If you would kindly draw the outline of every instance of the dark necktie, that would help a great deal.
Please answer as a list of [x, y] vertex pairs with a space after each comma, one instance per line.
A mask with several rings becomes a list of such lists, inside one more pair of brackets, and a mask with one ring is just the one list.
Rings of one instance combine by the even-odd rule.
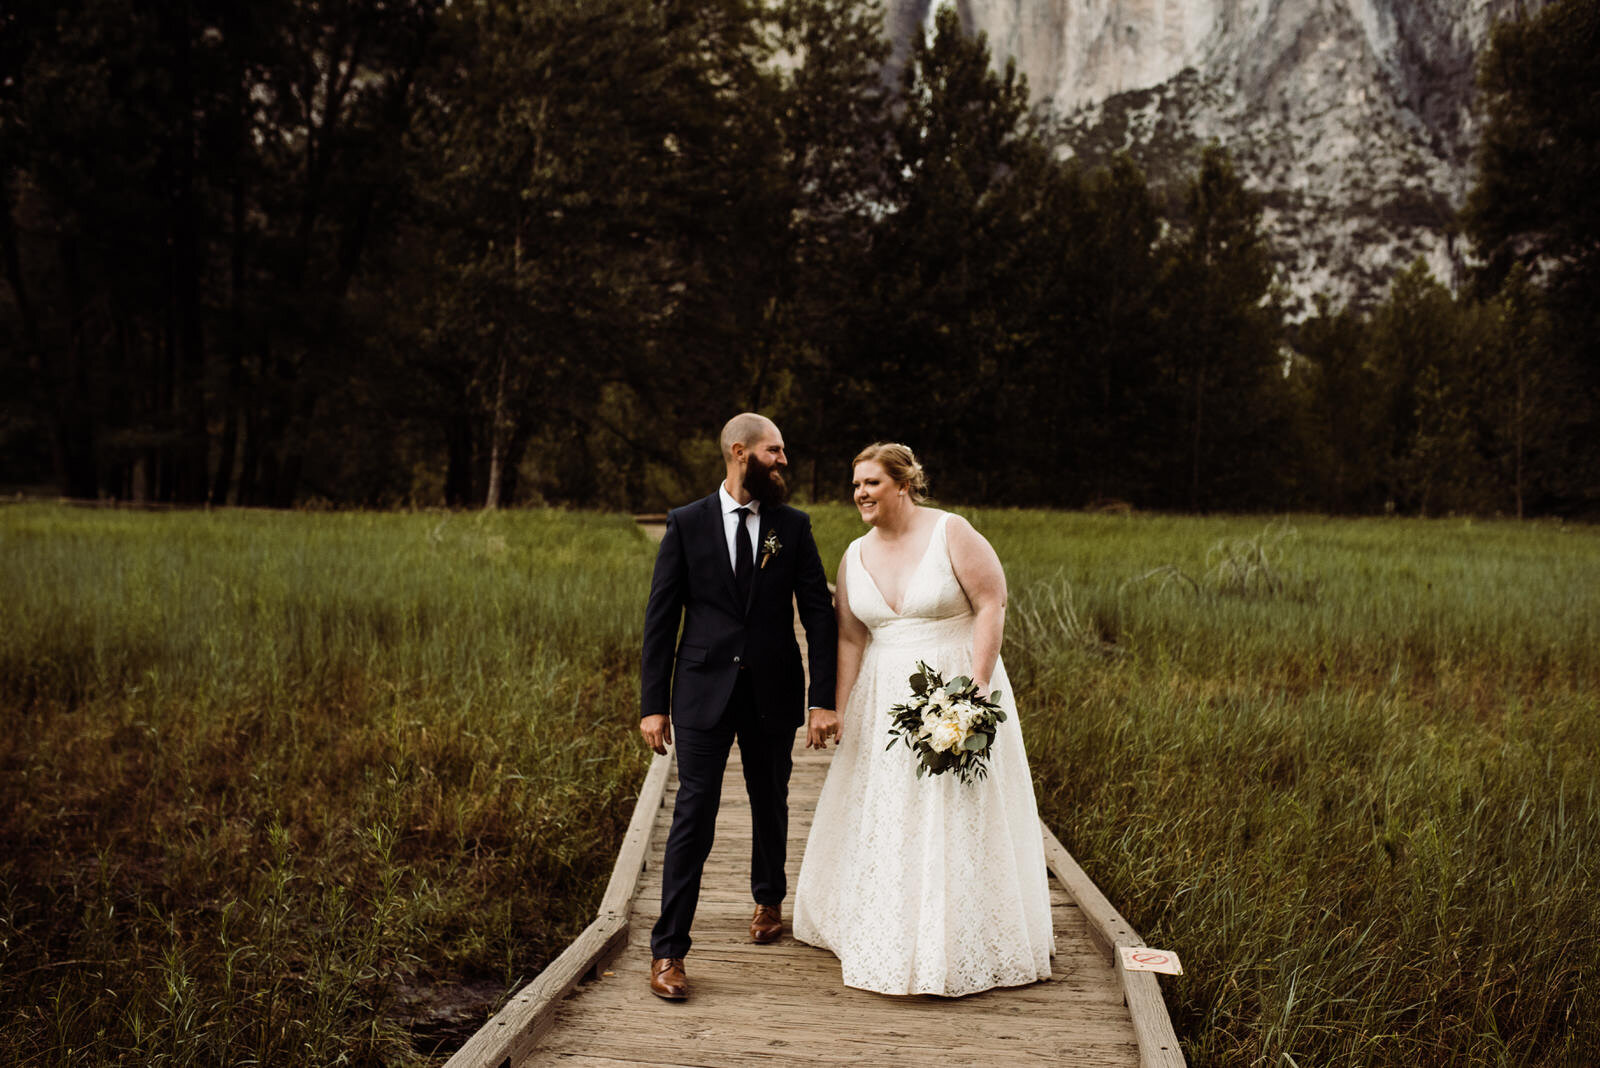
[[751, 513], [750, 509], [742, 507], [735, 510], [738, 521], [735, 537], [736, 544], [734, 573], [738, 595], [742, 604], [748, 603], [753, 575], [753, 553], [745, 524]]

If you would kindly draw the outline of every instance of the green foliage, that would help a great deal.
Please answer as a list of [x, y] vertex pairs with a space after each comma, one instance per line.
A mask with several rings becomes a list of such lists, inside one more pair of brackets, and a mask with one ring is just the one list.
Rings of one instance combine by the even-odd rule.
[[[886, 215], [873, 237], [866, 299], [858, 304], [855, 337], [846, 364], [863, 398], [855, 421], [870, 436], [918, 441], [928, 421], [927, 398], [934, 397], [949, 410], [991, 411], [1018, 348], [1018, 322], [1025, 314], [1032, 260], [1027, 256], [1028, 226], [1044, 152], [1027, 128], [1027, 87], [1012, 63], [994, 73], [986, 38], [966, 36], [952, 7], [940, 10], [931, 36], [915, 41], [902, 74], [901, 97], [904, 104], [893, 130], [893, 149], [886, 163]], [[984, 495], [988, 462], [999, 449], [998, 435], [988, 418], [950, 419], [935, 438], [921, 443], [935, 463], [944, 459], [954, 478], [966, 478], [966, 492]], [[843, 464], [861, 443], [846, 440], [834, 462]]]
[[[1588, 934], [1600, 922], [1591, 869], [1600, 840], [1600, 586], [1600, 539], [1593, 528], [1546, 522], [1291, 517], [1296, 537], [1275, 543], [1258, 518], [1129, 517], [994, 509], [965, 511], [1005, 562], [1010, 596], [1005, 651], [1044, 818], [1149, 943], [1178, 950], [1187, 972], [1161, 983], [1188, 1060], [1195, 1064], [1581, 1064], [1600, 1040], [1592, 975], [1600, 956]], [[1202, 577], [1214, 546], [1260, 545], [1277, 574], [1315, 582], [1315, 596], [1261, 593], [1244, 596], [1137, 578], [1163, 566]], [[832, 562], [863, 528], [844, 507], [812, 510], [825, 560]]]
[[[671, 443], [689, 427], [718, 418], [722, 409], [694, 406], [695, 382], [737, 376], [743, 362], [730, 337], [746, 330], [702, 303], [705, 295], [742, 305], [725, 283], [736, 276], [760, 286], [764, 270], [726, 257], [752, 250], [729, 239], [741, 227], [775, 232], [782, 194], [761, 184], [774, 170], [775, 139], [761, 121], [772, 79], [756, 65], [751, 16], [738, 4], [674, 7], [627, 0], [582, 5], [527, 1], [454, 7], [446, 18], [434, 92], [411, 134], [421, 213], [405, 239], [416, 254], [393, 309], [396, 380], [408, 391], [452, 398], [429, 413], [453, 439], [444, 495], [454, 505], [514, 500], [522, 456], [557, 449], [585, 426], [627, 445], [624, 499], [644, 497], [648, 463], [677, 466], [683, 459]], [[603, 487], [553, 478], [531, 488], [547, 500], [609, 501]], [[658, 391], [686, 398], [678, 405], [651, 411]]]
[[[532, 977], [593, 914], [648, 756], [627, 728], [637, 714], [634, 666], [652, 547], [628, 520], [527, 512], [469, 519], [435, 515], [126, 514], [12, 505], [0, 515], [0, 1061], [89, 1064], [422, 1063], [436, 1041], [459, 1042], [496, 999]], [[456, 1005], [440, 1032], [428, 1009]]]
[[36, 486], [50, 477], [65, 495], [214, 503], [489, 506], [520, 502], [658, 509], [701, 493], [718, 469], [712, 435], [733, 410], [760, 409], [779, 419], [814, 495], [871, 439], [903, 439], [923, 452], [948, 495], [970, 501], [1185, 509], [1319, 507], [1341, 510], [1576, 512], [1593, 506], [1600, 477], [1590, 149], [1581, 89], [1593, 80], [1594, 3], [1561, 2], [1499, 30], [1482, 74], [1488, 111], [1482, 177], [1465, 221], [1487, 264], [1469, 301], [1408, 268], [1379, 309], [1325, 313], [1287, 329], [1255, 196], [1220, 149], [1177, 145], [1195, 168], [1184, 188], [1152, 191], [1135, 164], [1097, 144], [1056, 144], [1017, 73], [948, 6], [891, 62], [881, 3], [498, 0], [469, 4], [196, 4], [133, 15], [111, 0], [75, 0], [62, 9], [7, 12], [0, 55], [14, 79], [0, 94], [0, 483]]
[[1385, 496], [1379, 475], [1384, 448], [1379, 432], [1384, 413], [1380, 401], [1382, 381], [1367, 349], [1368, 321], [1349, 307], [1334, 310], [1325, 299], [1318, 301], [1317, 314], [1298, 326], [1292, 345], [1305, 362], [1291, 368], [1292, 381], [1300, 390], [1301, 440], [1306, 455], [1307, 496], [1335, 512], [1366, 512], [1381, 507]]
[[[430, 1044], [405, 1028], [433, 990], [482, 979], [474, 1008], [524, 981], [592, 917], [646, 760], [635, 734], [634, 661], [652, 548], [625, 520], [569, 513], [430, 515], [129, 514], [12, 506], [0, 511], [0, 699], [0, 1059], [22, 1063], [221, 1063], [246, 1049], [283, 1062], [420, 1063]], [[1295, 538], [1275, 541], [1257, 518], [1149, 518], [986, 509], [969, 514], [1006, 562], [1011, 601], [1005, 650], [1045, 817], [1150, 942], [1179, 948], [1191, 969], [1164, 987], [1192, 1062], [1486, 1063], [1571, 1064], [1595, 1043], [1592, 855], [1600, 843], [1595, 787], [1600, 659], [1599, 546], [1592, 529], [1551, 523], [1293, 518]], [[1161, 567], [1203, 577], [1218, 545], [1245, 561], [1257, 547], [1277, 577], [1315, 582], [1315, 597], [1255, 583], [1248, 595], [1137, 579]], [[813, 508], [814, 529], [830, 570], [862, 527], [850, 507]]]
[[[1478, 70], [1486, 120], [1478, 153], [1479, 174], [1462, 219], [1483, 261], [1477, 282], [1480, 295], [1517, 290], [1516, 304], [1527, 306], [1535, 281], [1548, 317], [1531, 340], [1537, 346], [1518, 357], [1537, 367], [1545, 388], [1560, 392], [1560, 402], [1545, 411], [1557, 418], [1542, 436], [1541, 449], [1560, 455], [1560, 478], [1546, 477], [1542, 487], [1560, 502], [1593, 505], [1600, 475], [1600, 301], [1600, 208], [1592, 192], [1600, 160], [1600, 4], [1595, 0], [1556, 0], [1535, 12], [1498, 24]], [[1521, 384], [1523, 402], [1533, 380], [1525, 373], [1512, 371], [1510, 382]], [[1517, 264], [1527, 269], [1529, 277], [1515, 282], [1509, 277]]]
[[390, 233], [401, 178], [394, 157], [438, 5], [428, 0], [382, 5], [323, 5], [289, 0], [251, 5], [200, 3], [135, 10], [109, 0], [80, 0], [20, 14], [8, 28], [7, 88], [0, 100], [7, 149], [0, 160], [7, 290], [3, 316], [23, 342], [16, 351], [31, 383], [30, 405], [49, 416], [56, 481], [67, 495], [288, 504], [297, 498], [321, 398], [344, 382], [350, 362], [347, 305], [363, 257]]
[[1468, 229], [1487, 257], [1494, 284], [1508, 272], [1513, 262], [1538, 263], [1551, 269], [1558, 289], [1572, 289], [1572, 296], [1591, 303], [1600, 266], [1600, 208], [1593, 195], [1594, 176], [1600, 169], [1600, 6], [1593, 0], [1556, 0], [1535, 13], [1498, 24], [1478, 74], [1487, 118], [1479, 152], [1479, 176], [1464, 217]]
[[1282, 318], [1273, 293], [1271, 252], [1261, 229], [1259, 202], [1247, 191], [1223, 149], [1211, 145], [1203, 152], [1199, 172], [1185, 194], [1186, 229], [1173, 244], [1165, 270], [1166, 300], [1162, 309], [1171, 326], [1155, 392], [1170, 409], [1168, 448], [1187, 462], [1172, 465], [1167, 500], [1196, 510], [1217, 499], [1256, 504], [1275, 501], [1279, 475], [1271, 465], [1271, 439], [1283, 435], [1284, 388], [1278, 337]]
[[[988, 778], [987, 758], [997, 736], [998, 724], [1008, 718], [1000, 703], [1004, 692], [998, 689], [982, 695], [972, 677], [962, 675], [946, 681], [938, 671], [920, 660], [908, 681], [912, 693], [905, 701], [891, 706], [888, 750], [901, 742], [916, 762], [917, 779], [953, 772], [963, 784]], [[940, 726], [949, 734], [941, 739]]]
[[1384, 501], [1390, 510], [1524, 514], [1558, 499], [1582, 497], [1581, 455], [1572, 441], [1586, 411], [1575, 375], [1554, 350], [1544, 299], [1521, 267], [1512, 268], [1501, 291], [1484, 300], [1450, 293], [1419, 260], [1397, 277], [1386, 300], [1363, 319], [1347, 308], [1336, 313], [1326, 307], [1299, 329], [1298, 344], [1309, 365], [1299, 402], [1313, 448], [1309, 462], [1315, 497], [1355, 511]]

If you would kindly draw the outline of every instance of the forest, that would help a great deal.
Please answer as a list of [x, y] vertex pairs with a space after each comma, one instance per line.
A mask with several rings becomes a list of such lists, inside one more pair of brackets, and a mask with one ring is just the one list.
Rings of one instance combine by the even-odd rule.
[[1420, 263], [1399, 267], [1383, 300], [1290, 319], [1248, 177], [1217, 147], [1199, 151], [1184, 182], [1154, 184], [1126, 160], [1085, 168], [1032, 109], [1024, 81], [945, 10], [927, 39], [893, 56], [876, 5], [848, 0], [479, 0], [66, 1], [0, 12], [0, 489], [88, 499], [279, 507], [570, 506], [649, 510], [699, 495], [717, 468], [713, 432], [732, 411], [759, 408], [783, 426], [803, 496], [838, 496], [854, 451], [871, 439], [904, 439], [923, 453], [943, 499], [980, 503], [1168, 510], [1591, 516], [1600, 504], [1600, 213], [1589, 188], [1600, 162], [1600, 3], [1564, 0], [1498, 29], [1480, 67], [1482, 131], [1476, 184], [1456, 223], [1474, 251], [1470, 282], [1452, 291]]

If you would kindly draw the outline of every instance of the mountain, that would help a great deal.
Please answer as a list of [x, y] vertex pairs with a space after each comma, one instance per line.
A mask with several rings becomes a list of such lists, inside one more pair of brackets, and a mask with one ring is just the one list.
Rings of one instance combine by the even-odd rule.
[[[1264, 198], [1264, 219], [1279, 254], [1281, 276], [1299, 313], [1309, 312], [1314, 294], [1365, 302], [1383, 294], [1393, 273], [1421, 254], [1447, 283], [1458, 278], [1464, 251], [1450, 224], [1473, 179], [1475, 64], [1497, 19], [1542, 7], [1542, 0], [962, 0], [956, 6], [968, 31], [986, 33], [998, 64], [1013, 56], [1060, 134], [1062, 151], [1096, 163], [1117, 151], [1128, 151], [1156, 185], [1171, 184], [1191, 173], [1200, 148], [1213, 140], [1228, 148], [1249, 185]], [[889, 0], [888, 27], [899, 48], [933, 22], [935, 0]]]

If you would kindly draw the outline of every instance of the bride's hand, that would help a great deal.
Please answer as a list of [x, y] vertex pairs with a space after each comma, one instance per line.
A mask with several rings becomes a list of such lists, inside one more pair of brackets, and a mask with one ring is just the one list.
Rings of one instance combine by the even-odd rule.
[[829, 737], [837, 741], [842, 740], [842, 726], [834, 709], [811, 709], [806, 748], [826, 749]]

